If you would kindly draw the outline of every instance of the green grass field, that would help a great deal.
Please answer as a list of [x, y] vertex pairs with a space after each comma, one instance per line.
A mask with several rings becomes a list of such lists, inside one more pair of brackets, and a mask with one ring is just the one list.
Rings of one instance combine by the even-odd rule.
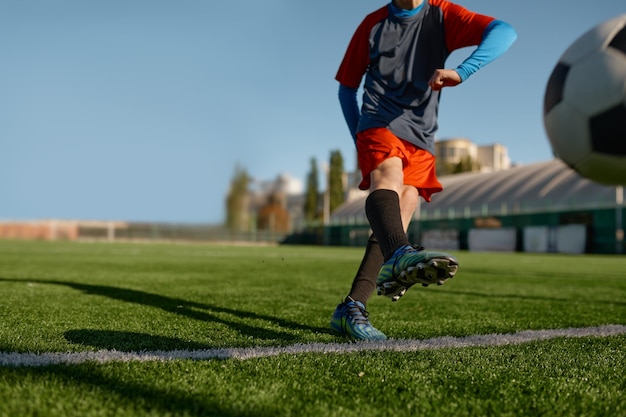
[[[0, 364], [0, 416], [260, 416], [626, 416], [626, 335], [562, 337], [496, 346], [436, 347], [412, 351], [358, 350], [372, 344], [354, 343], [330, 333], [328, 323], [335, 306], [346, 293], [361, 256], [362, 249], [329, 247], [253, 247], [198, 244], [127, 244], [0, 241]], [[508, 334], [529, 330], [550, 330], [626, 324], [626, 256], [458, 253], [460, 272], [442, 287], [412, 288], [398, 303], [374, 296], [368, 306], [373, 324], [393, 339], [422, 341], [443, 337]], [[192, 351], [243, 348], [253, 352], [261, 348], [314, 345], [357, 348], [350, 352], [297, 352], [245, 359], [119, 360], [36, 366], [11, 364], [11, 358], [30, 353], [46, 353]]]

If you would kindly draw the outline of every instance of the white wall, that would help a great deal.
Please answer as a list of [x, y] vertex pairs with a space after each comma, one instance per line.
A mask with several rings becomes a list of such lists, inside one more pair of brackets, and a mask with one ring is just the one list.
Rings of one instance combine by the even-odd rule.
[[514, 252], [516, 248], [516, 228], [506, 228], [488, 229], [469, 229], [468, 242], [469, 250], [478, 252], [485, 251], [510, 252]]
[[554, 227], [538, 226], [528, 227], [524, 228], [524, 251], [529, 252], [549, 252], [579, 254], [584, 253], [586, 245], [586, 225], [573, 224]]

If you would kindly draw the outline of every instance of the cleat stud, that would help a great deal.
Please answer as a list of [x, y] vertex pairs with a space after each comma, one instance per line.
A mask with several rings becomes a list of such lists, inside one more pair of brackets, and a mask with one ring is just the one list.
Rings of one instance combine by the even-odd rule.
[[424, 283], [420, 284], [424, 287], [428, 287], [430, 285], [425, 283]]

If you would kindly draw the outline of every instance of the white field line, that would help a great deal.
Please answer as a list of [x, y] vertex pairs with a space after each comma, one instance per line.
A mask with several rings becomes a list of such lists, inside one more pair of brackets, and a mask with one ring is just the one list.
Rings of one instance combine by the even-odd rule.
[[423, 340], [404, 340], [366, 341], [351, 343], [315, 343], [299, 344], [282, 347], [228, 348], [191, 350], [124, 352], [115, 350], [101, 350], [97, 351], [60, 353], [56, 352], [42, 353], [10, 353], [0, 352], [0, 366], [10, 367], [27, 366], [31, 367], [64, 364], [79, 364], [89, 362], [98, 363], [139, 361], [137, 362], [155, 361], [186, 360], [235, 359], [243, 360], [288, 354], [321, 353], [334, 353], [338, 354], [369, 351], [410, 352], [433, 349], [513, 345], [557, 338], [605, 337], [626, 334], [626, 325], [606, 325], [595, 327], [521, 331], [510, 334], [498, 334], [476, 335], [461, 337], [440, 337]]

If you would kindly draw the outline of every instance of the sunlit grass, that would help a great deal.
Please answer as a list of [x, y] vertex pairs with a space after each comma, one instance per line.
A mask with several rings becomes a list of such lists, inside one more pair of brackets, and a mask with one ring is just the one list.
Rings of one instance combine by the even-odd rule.
[[[559, 339], [512, 346], [431, 350], [409, 353], [376, 352], [285, 355], [262, 359], [115, 363], [12, 368], [0, 367], [0, 416], [39, 415], [53, 416], [188, 415], [225, 416], [339, 416], [626, 415], [626, 401], [621, 393], [626, 389], [626, 335], [603, 338]], [[313, 342], [349, 342], [329, 332], [328, 322], [334, 308], [348, 290], [363, 249], [316, 247], [251, 247], [199, 244], [124, 244], [0, 241], [0, 352], [76, 352], [102, 349], [128, 351], [283, 346]], [[578, 256], [526, 254], [483, 254], [459, 252], [460, 273], [442, 287], [412, 288], [398, 303], [374, 296], [368, 306], [373, 323], [391, 338], [414, 339], [618, 324], [626, 324], [626, 258], [617, 256]]]

